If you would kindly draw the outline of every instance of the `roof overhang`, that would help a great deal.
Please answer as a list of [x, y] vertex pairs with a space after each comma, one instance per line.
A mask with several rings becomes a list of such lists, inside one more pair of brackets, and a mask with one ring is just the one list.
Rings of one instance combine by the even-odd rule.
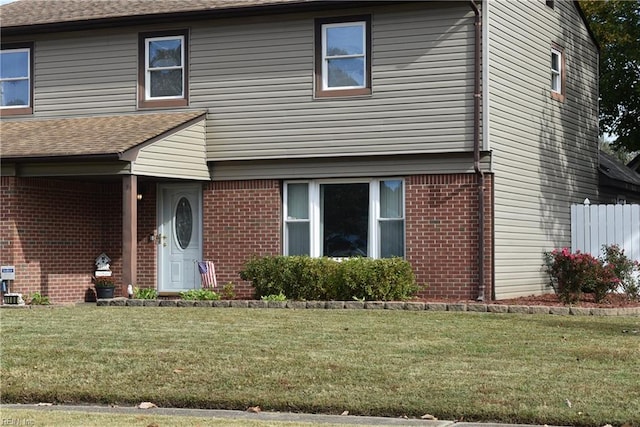
[[106, 116], [37, 120], [3, 120], [1, 124], [3, 142], [0, 150], [3, 166], [1, 175], [30, 176], [113, 176], [127, 174], [172, 178], [206, 180], [210, 179], [207, 164], [206, 153], [205, 110], [173, 113], [134, 114], [117, 116]]
[[[78, 19], [54, 20], [47, 22], [37, 22], [12, 25], [0, 24], [0, 32], [3, 37], [18, 35], [45, 33], [65, 31], [76, 31], [144, 24], [152, 24], [173, 23], [179, 20], [197, 20], [221, 18], [251, 16], [282, 13], [293, 13], [303, 11], [317, 11], [330, 9], [334, 10], [369, 5], [371, 1], [286, 0], [285, 0], [240, 0], [236, 1], [224, 1], [214, 2], [194, 1], [192, 7], [185, 2], [175, 2], [173, 7], [166, 9], [159, 8], [155, 11], [142, 13], [134, 11], [128, 13], [125, 9], [131, 6], [124, 2], [122, 13], [112, 16], [79, 17]], [[394, 2], [380, 0], [378, 4]], [[23, 7], [30, 6], [25, 2]]]

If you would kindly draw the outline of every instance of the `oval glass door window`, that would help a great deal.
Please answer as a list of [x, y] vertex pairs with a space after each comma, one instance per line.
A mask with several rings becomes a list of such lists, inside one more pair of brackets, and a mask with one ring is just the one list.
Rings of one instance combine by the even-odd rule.
[[186, 249], [188, 247], [192, 237], [193, 223], [193, 218], [191, 205], [188, 199], [183, 196], [178, 202], [175, 214], [175, 233], [178, 244], [182, 249]]

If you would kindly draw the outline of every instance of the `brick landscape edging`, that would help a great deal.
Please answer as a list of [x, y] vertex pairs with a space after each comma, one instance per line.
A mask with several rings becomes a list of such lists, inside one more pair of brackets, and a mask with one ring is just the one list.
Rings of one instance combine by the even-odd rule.
[[393, 310], [451, 312], [504, 313], [535, 314], [615, 316], [640, 316], [640, 307], [612, 308], [594, 308], [559, 306], [517, 305], [466, 303], [419, 302], [383, 301], [281, 301], [246, 300], [194, 301], [186, 300], [142, 300], [122, 298], [100, 299], [96, 302], [98, 306], [150, 306], [173, 307], [258, 308], [297, 309], [356, 309], [379, 310]]

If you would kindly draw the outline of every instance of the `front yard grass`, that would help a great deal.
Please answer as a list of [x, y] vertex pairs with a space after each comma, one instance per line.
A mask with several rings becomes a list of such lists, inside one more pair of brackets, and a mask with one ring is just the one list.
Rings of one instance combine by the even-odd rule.
[[381, 310], [314, 310], [98, 307], [82, 307], [1, 311], [1, 339], [0, 378], [2, 403], [86, 403], [134, 405], [147, 400], [159, 406], [230, 409], [260, 406], [263, 410], [324, 413], [419, 417], [424, 414], [452, 420], [571, 425], [640, 425], [640, 335], [640, 318], [421, 312]]

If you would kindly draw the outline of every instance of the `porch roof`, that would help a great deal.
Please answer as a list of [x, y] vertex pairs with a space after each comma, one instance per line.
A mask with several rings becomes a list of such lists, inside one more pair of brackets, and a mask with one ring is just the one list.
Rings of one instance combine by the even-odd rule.
[[197, 119], [203, 118], [205, 111], [190, 111], [188, 112], [137, 114], [73, 118], [22, 120], [1, 120], [0, 127], [2, 142], [0, 146], [0, 156], [5, 160], [48, 160], [99, 157], [121, 158], [128, 151], [144, 144], [170, 135]]

